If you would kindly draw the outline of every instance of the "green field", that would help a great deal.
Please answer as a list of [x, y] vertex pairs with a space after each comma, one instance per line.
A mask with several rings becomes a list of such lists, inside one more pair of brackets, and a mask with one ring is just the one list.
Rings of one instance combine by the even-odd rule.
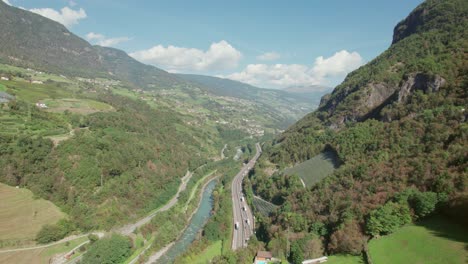
[[441, 217], [433, 217], [417, 224], [404, 227], [392, 234], [378, 239], [374, 239], [369, 242], [369, 251], [373, 262], [380, 264], [417, 263], [431, 264], [432, 263], [437, 264], [441, 263], [448, 264], [463, 264], [468, 262], [468, 230]]
[[6, 85], [8, 89], [7, 90], [8, 93], [14, 95], [19, 99], [27, 101], [31, 103], [35, 103], [40, 100], [48, 98], [65, 98], [70, 97], [73, 93], [72, 91], [58, 85], [54, 83], [34, 84], [24, 81], [9, 81]]
[[308, 188], [318, 182], [332, 173], [338, 165], [337, 158], [336, 154], [334, 152], [326, 151], [306, 161], [296, 165], [294, 167], [285, 169], [283, 174], [290, 175], [296, 175], [300, 177]]
[[41, 199], [34, 199], [31, 191], [21, 188], [18, 189], [4, 184], [0, 184], [0, 241], [3, 241], [3, 246], [15, 246], [25, 244], [32, 243], [37, 233], [44, 224], [51, 224], [66, 216], [59, 208], [49, 201]]
[[90, 114], [96, 112], [107, 111], [111, 111], [115, 109], [113, 107], [105, 103], [89, 99], [69, 99], [71, 98], [65, 99], [47, 99], [42, 101], [47, 105], [49, 111], [56, 112], [63, 112], [67, 110], [71, 112], [82, 114]]
[[325, 263], [330, 264], [363, 264], [365, 263], [362, 258], [361, 256], [343, 255], [335, 255], [329, 257], [327, 262]]

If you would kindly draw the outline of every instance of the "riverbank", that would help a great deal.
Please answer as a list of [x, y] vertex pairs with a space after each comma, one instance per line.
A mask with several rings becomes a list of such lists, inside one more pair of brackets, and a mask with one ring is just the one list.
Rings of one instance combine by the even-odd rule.
[[175, 241], [152, 256], [147, 263], [153, 263], [156, 261], [163, 264], [172, 262], [176, 257], [184, 253], [195, 239], [197, 235], [203, 228], [210, 216], [213, 205], [211, 198], [213, 192], [216, 185], [216, 177], [215, 177], [205, 183], [201, 189], [199, 202], [196, 210], [193, 211], [188, 221], [188, 223]]
[[[160, 257], [175, 244], [173, 243], [178, 240], [189, 225], [192, 218], [198, 209], [200, 205], [204, 191], [207, 185], [216, 178], [215, 171], [212, 171], [205, 174], [194, 183], [193, 181], [189, 184], [187, 186], [186, 190], [179, 195], [179, 200], [177, 204], [169, 210], [159, 213], [153, 220], [142, 227], [141, 233], [148, 241], [144, 248], [137, 250], [138, 254], [134, 254], [126, 263], [132, 264], [137, 262], [140, 259], [146, 259], [147, 263], [151, 263]], [[193, 199], [192, 193], [196, 193], [199, 192], [200, 199]], [[156, 252], [149, 256], [150, 252]], [[158, 240], [153, 239], [157, 236]]]

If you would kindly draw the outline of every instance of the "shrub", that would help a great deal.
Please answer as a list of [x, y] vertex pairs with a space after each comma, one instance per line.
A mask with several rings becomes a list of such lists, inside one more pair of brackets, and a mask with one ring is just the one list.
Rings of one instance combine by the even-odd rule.
[[129, 257], [131, 253], [132, 244], [130, 240], [126, 237], [118, 234], [114, 234], [110, 237], [102, 238], [91, 245], [87, 253], [83, 257], [82, 264], [86, 264], [103, 263], [108, 264], [121, 263]]

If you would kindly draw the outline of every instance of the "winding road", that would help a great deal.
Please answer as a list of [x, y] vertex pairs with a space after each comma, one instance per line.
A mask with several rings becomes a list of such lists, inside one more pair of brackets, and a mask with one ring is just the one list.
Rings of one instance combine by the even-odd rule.
[[232, 194], [233, 210], [233, 222], [234, 228], [233, 232], [232, 249], [235, 250], [239, 248], [246, 247], [249, 239], [254, 233], [254, 219], [253, 214], [246, 201], [245, 202], [245, 197], [242, 191], [242, 183], [243, 179], [247, 174], [253, 167], [260, 156], [262, 152], [260, 144], [256, 142], [256, 153], [254, 157], [246, 164], [242, 167], [240, 171], [235, 177], [232, 183], [231, 190]]

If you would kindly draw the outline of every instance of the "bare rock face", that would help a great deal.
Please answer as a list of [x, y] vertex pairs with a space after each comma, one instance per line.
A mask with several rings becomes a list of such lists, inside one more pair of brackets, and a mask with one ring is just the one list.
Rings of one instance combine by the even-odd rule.
[[437, 92], [440, 88], [444, 86], [446, 82], [446, 80], [440, 76], [437, 75], [433, 76], [425, 74], [419, 73], [418, 74], [412, 75], [406, 78], [401, 85], [398, 94], [398, 102], [404, 102], [411, 93], [417, 90], [420, 90], [426, 93], [430, 93]]
[[[362, 91], [358, 96], [358, 101], [354, 104], [354, 108], [340, 109], [339, 106], [347, 96], [354, 96], [350, 92], [344, 89], [341, 96], [337, 97], [334, 101], [328, 100], [324, 100], [322, 104], [328, 106], [327, 111], [334, 117], [328, 126], [333, 129], [338, 129], [348, 122], [354, 122], [363, 121], [369, 118], [380, 118], [380, 111], [387, 105], [395, 103], [404, 103], [411, 94], [419, 90], [425, 93], [432, 93], [437, 91], [446, 84], [446, 80], [438, 75], [431, 75], [423, 73], [416, 73], [405, 77], [398, 85], [391, 85], [387, 83], [370, 83], [358, 90]], [[381, 120], [385, 122], [390, 120]]]

